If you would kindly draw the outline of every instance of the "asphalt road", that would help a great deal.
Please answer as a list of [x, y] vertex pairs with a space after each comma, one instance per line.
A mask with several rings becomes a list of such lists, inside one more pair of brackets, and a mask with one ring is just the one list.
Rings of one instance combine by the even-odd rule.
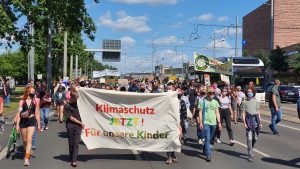
[[[294, 116], [298, 117], [297, 108], [297, 104], [289, 102], [285, 102], [284, 104], [283, 102], [281, 106], [283, 114]], [[265, 110], [269, 110], [269, 103], [267, 102], [263, 102], [265, 103], [260, 103], [261, 108]]]
[[[300, 168], [300, 146], [299, 142], [300, 138], [300, 124], [286, 122], [282, 122], [279, 128], [281, 136], [275, 136], [271, 134], [268, 125], [269, 117], [264, 117], [263, 128], [256, 146], [256, 151], [253, 163], [247, 161], [247, 151], [245, 146], [246, 142], [245, 132], [241, 123], [237, 124], [233, 124], [233, 129], [235, 140], [239, 142], [232, 147], [228, 145], [229, 142], [226, 129], [222, 131], [222, 144], [215, 144], [215, 150], [212, 155], [212, 163], [205, 162], [202, 152], [202, 146], [197, 143], [196, 136], [196, 127], [189, 127], [189, 139], [187, 144], [182, 146], [182, 153], [177, 154], [180, 163], [168, 165], [165, 164], [166, 157], [166, 153], [157, 153], [135, 152], [128, 150], [97, 149], [92, 151], [88, 151], [83, 143], [80, 146], [78, 168], [87, 169], [166, 169], [170, 168], [175, 169], [240, 169], [277, 169]], [[39, 134], [38, 138], [37, 149], [33, 155], [30, 168], [35, 169], [63, 169], [70, 168], [68, 160], [68, 148], [65, 125], [56, 123], [56, 119], [52, 119], [50, 123], [50, 129]], [[23, 155], [18, 155], [16, 160], [13, 160], [4, 158], [0, 160], [0, 169], [18, 169], [23, 166]], [[5, 144], [10, 125], [7, 125], [5, 134], [0, 136], [1, 144]], [[0, 152], [0, 158], [6, 153]]]

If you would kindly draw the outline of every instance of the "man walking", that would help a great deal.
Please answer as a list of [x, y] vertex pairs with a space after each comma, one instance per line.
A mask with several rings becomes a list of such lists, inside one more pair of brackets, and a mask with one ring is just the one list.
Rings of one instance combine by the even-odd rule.
[[269, 100], [269, 106], [271, 113], [272, 117], [271, 120], [271, 124], [269, 126], [274, 135], [279, 135], [279, 133], [276, 125], [282, 120], [282, 116], [281, 101], [279, 91], [280, 82], [277, 78], [274, 82], [274, 86], [272, 88]]

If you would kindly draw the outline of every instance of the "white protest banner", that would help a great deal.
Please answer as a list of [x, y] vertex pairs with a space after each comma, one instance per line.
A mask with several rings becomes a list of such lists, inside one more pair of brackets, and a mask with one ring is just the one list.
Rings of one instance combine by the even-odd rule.
[[226, 83], [228, 85], [230, 85], [230, 81], [229, 76], [228, 76], [221, 74], [220, 73], [221, 81], [222, 81]]
[[129, 82], [128, 83], [128, 79], [118, 79], [118, 82], [119, 86], [128, 86]]
[[37, 76], [38, 80], [41, 80], [42, 78], [42, 74], [38, 74]]
[[103, 90], [88, 88], [79, 88], [79, 95], [78, 106], [83, 123], [86, 125], [81, 137], [88, 149], [102, 148], [121, 149], [125, 149], [155, 152], [172, 152], [170, 151], [180, 152], [181, 146], [179, 139], [179, 126], [180, 120], [179, 105], [179, 101], [177, 97], [177, 92], [159, 93], [135, 93], [112, 91]]
[[100, 78], [100, 83], [105, 83], [105, 78]]

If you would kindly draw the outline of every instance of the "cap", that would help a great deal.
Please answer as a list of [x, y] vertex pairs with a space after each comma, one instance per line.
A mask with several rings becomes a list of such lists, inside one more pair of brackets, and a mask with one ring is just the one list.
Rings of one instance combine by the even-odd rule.
[[211, 87], [207, 87], [207, 93], [215, 93], [215, 92]]

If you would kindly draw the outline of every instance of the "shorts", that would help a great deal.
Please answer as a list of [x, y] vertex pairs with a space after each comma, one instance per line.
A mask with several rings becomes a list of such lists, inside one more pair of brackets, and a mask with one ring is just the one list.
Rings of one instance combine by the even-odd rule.
[[231, 104], [233, 111], [237, 111], [238, 109], [237, 102], [232, 102]]
[[36, 127], [37, 123], [36, 118], [35, 117], [31, 117], [33, 118], [23, 119], [21, 118], [19, 125], [20, 125], [20, 129], [21, 128]]
[[56, 101], [56, 106], [63, 106], [64, 105], [64, 101], [62, 100], [58, 100], [60, 101]]

